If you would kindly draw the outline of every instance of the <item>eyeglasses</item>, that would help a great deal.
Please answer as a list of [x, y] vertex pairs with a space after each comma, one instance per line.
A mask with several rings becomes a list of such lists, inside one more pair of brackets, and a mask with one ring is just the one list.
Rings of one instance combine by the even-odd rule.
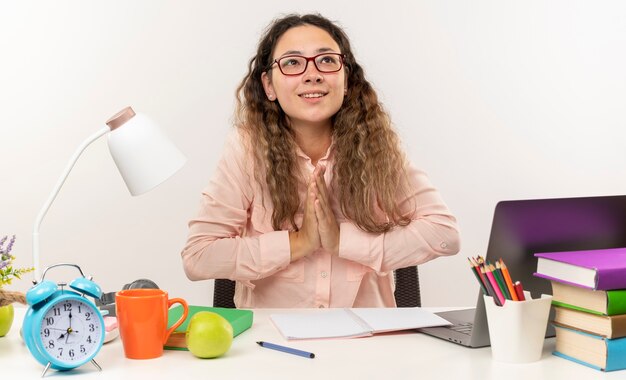
[[283, 75], [290, 76], [296, 76], [305, 72], [308, 66], [309, 61], [312, 61], [319, 72], [328, 73], [338, 72], [343, 66], [344, 54], [338, 53], [323, 53], [315, 56], [309, 57], [298, 55], [288, 55], [275, 60], [272, 64], [277, 63], [279, 69]]

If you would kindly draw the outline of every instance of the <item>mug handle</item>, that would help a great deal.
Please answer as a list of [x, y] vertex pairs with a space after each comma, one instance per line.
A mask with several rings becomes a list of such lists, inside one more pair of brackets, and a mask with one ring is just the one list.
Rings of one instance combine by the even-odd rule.
[[179, 320], [170, 327], [166, 332], [163, 340], [163, 344], [165, 344], [172, 332], [182, 324], [186, 319], [188, 315], [189, 310], [188, 305], [184, 299], [180, 298], [173, 298], [168, 300], [168, 309], [174, 304], [178, 303], [182, 305], [183, 309], [183, 313]]

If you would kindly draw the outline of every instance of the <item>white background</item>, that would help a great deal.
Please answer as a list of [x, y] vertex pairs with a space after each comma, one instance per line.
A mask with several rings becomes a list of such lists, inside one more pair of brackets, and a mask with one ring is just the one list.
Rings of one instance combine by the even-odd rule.
[[[19, 266], [31, 265], [31, 229], [36, 216], [76, 147], [127, 104], [155, 119], [189, 159], [187, 164], [174, 178], [150, 193], [134, 198], [129, 195], [102, 139], [85, 151], [41, 226], [42, 266], [67, 261], [79, 264], [108, 292], [136, 279], [149, 278], [171, 294], [197, 304], [212, 303], [212, 281], [191, 283], [184, 275], [179, 254], [186, 240], [187, 221], [196, 214], [201, 191], [213, 172], [231, 124], [235, 88], [242, 79], [261, 33], [272, 19], [285, 13], [317, 11], [341, 24], [350, 37], [356, 55], [392, 117], [411, 160], [428, 173], [461, 223], [462, 253], [419, 266], [424, 306], [472, 305], [479, 289], [467, 265], [466, 256], [485, 253], [494, 205], [500, 200], [509, 199], [626, 194], [624, 141], [626, 120], [626, 3], [619, 1], [552, 1], [454, 0], [365, 2], [320, 0], [304, 2], [284, 1], [27, 1], [0, 2], [0, 235], [18, 235], [14, 251]], [[9, 289], [28, 290], [29, 279], [16, 282]], [[58, 273], [59, 279], [72, 280], [74, 273]]]

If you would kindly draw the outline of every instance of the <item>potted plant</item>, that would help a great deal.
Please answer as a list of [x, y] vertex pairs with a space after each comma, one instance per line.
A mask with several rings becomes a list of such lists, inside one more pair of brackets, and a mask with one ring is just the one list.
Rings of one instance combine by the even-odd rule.
[[9, 237], [5, 236], [0, 241], [0, 337], [5, 336], [9, 331], [13, 321], [14, 315], [13, 302], [19, 302], [25, 304], [25, 295], [20, 292], [8, 291], [3, 289], [5, 285], [9, 285], [15, 278], [20, 279], [22, 274], [32, 271], [34, 268], [16, 268], [12, 265], [15, 257], [10, 254], [16, 239], [14, 235], [5, 248], [4, 245]]

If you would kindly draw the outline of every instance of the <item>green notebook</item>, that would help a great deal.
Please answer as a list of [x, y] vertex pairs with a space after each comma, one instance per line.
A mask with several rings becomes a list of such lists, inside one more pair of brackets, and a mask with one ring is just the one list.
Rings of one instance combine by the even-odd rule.
[[[251, 327], [253, 320], [253, 312], [249, 310], [200, 306], [189, 305], [189, 312], [186, 319], [170, 336], [164, 346], [164, 349], [175, 350], [187, 350], [185, 335], [189, 321], [194, 314], [200, 311], [208, 311], [216, 313], [222, 316], [230, 323], [233, 328], [233, 336], [235, 337]], [[168, 328], [174, 324], [181, 316], [183, 312], [182, 306], [178, 305], [168, 310]]]

